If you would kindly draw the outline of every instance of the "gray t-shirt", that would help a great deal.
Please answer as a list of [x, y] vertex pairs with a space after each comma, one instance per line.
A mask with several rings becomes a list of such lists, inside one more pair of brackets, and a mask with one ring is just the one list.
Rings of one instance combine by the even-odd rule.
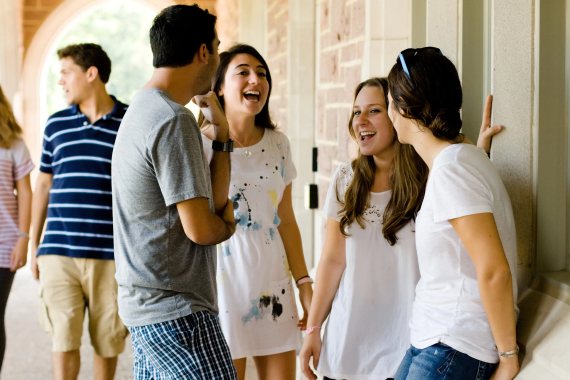
[[215, 246], [204, 246], [193, 243], [185, 234], [175, 203], [198, 197], [209, 198], [210, 210], [214, 211], [209, 166], [204, 154], [200, 130], [191, 112], [174, 101], [167, 92], [157, 89], [145, 89], [137, 93], [124, 117], [118, 132], [112, 158], [112, 175], [114, 238], [119, 314], [126, 326], [142, 326], [177, 319], [201, 310], [209, 310], [217, 315], [216, 268]]

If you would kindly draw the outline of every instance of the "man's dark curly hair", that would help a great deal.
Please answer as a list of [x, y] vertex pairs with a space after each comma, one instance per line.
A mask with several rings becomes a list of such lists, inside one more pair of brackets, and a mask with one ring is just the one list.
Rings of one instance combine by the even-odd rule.
[[109, 80], [111, 72], [111, 61], [106, 53], [101, 46], [93, 43], [84, 43], [82, 44], [78, 44], [70, 45], [58, 50], [57, 52], [59, 59], [70, 58], [85, 71], [91, 67], [96, 67], [100, 78], [103, 83], [107, 83]]
[[166, 67], [182, 67], [190, 64], [202, 44], [205, 44], [211, 54], [214, 50], [213, 42], [215, 38], [215, 30], [216, 16], [211, 14], [206, 10], [201, 9], [197, 4], [191, 6], [187, 5], [176, 5], [165, 8], [157, 15], [150, 30], [150, 43], [153, 54], [153, 65], [155, 68]]

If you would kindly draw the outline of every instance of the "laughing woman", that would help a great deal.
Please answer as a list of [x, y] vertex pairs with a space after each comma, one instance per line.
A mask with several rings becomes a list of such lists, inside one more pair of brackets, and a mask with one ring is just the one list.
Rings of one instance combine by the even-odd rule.
[[[316, 376], [309, 367], [309, 358], [313, 358], [314, 367], [327, 379], [366, 380], [392, 379], [409, 346], [410, 332], [409, 324], [416, 285], [420, 277], [415, 238], [415, 219], [423, 200], [428, 169], [413, 148], [399, 143], [396, 132], [388, 116], [388, 83], [386, 78], [371, 78], [356, 87], [352, 116], [348, 124], [349, 132], [359, 145], [359, 153], [356, 159], [340, 166], [332, 179], [323, 212], [327, 218], [325, 243], [318, 267], [315, 291], [308, 323], [307, 334], [300, 355], [302, 370], [309, 379], [316, 380]], [[501, 128], [481, 128], [478, 145], [488, 151], [492, 135]], [[484, 115], [484, 126], [490, 122], [490, 97]], [[322, 342], [319, 331], [328, 315], [328, 321]]]
[[[260, 379], [295, 380], [296, 356], [294, 351], [302, 346], [300, 329], [304, 329], [312, 294], [311, 280], [308, 276], [303, 254], [300, 233], [293, 213], [291, 193], [292, 181], [296, 174], [287, 137], [276, 130], [269, 116], [268, 103], [271, 90], [271, 76], [265, 60], [252, 46], [237, 45], [220, 55], [220, 64], [213, 78], [213, 89], [226, 113], [235, 147], [231, 157], [231, 178], [229, 196], [234, 203], [236, 232], [229, 240], [218, 246], [218, 285], [220, 322], [240, 380], [245, 378], [246, 357], [252, 356]], [[203, 141], [206, 154], [211, 160], [213, 131], [208, 125], [203, 125]], [[291, 277], [291, 273], [299, 289], [301, 304], [304, 310], [304, 318], [299, 321]]]

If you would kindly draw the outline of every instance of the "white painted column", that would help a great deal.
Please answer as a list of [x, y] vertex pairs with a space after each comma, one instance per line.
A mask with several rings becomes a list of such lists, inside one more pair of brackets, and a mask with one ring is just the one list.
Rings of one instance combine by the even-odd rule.
[[305, 184], [314, 182], [314, 175], [312, 171], [312, 149], [315, 144], [315, 60], [316, 56], [315, 37], [315, 0], [289, 0], [289, 22], [287, 75], [288, 91], [288, 135], [297, 172], [297, 178], [293, 182], [293, 206], [302, 237], [305, 260], [309, 269], [315, 265], [313, 252], [314, 224], [313, 226], [314, 211], [304, 209], [304, 188]]
[[507, 0], [494, 0], [492, 4], [492, 74], [491, 83], [494, 96], [493, 113], [493, 125], [500, 124], [507, 128], [494, 138], [492, 149], [493, 162], [499, 171], [511, 199], [516, 224], [518, 252], [518, 285], [520, 290], [527, 289], [535, 262], [534, 258], [535, 246], [534, 209], [535, 199], [534, 184], [536, 180], [535, 167], [537, 161], [534, 151], [537, 144], [535, 138], [537, 106], [536, 77], [535, 0], [519, 0], [515, 2]]
[[8, 100], [13, 104], [14, 98], [19, 89], [20, 67], [20, 48], [18, 28], [19, 17], [17, 1], [13, 0], [0, 0], [0, 84]]
[[362, 80], [377, 76], [387, 76], [392, 66], [396, 63], [396, 59], [399, 53], [411, 45], [410, 27], [411, 15], [410, 1], [374, 0], [366, 0], [365, 25], [365, 32], [364, 51], [362, 67]]
[[267, 49], [266, 46], [266, 33], [267, 21], [266, 17], [267, 7], [267, 0], [240, 0], [239, 5], [239, 38], [238, 42], [248, 44], [256, 48], [261, 55], [265, 57]]
[[451, 60], [456, 66], [461, 78], [461, 58], [462, 24], [462, 0], [427, 0], [427, 26], [426, 45], [438, 47], [442, 50], [443, 54]]

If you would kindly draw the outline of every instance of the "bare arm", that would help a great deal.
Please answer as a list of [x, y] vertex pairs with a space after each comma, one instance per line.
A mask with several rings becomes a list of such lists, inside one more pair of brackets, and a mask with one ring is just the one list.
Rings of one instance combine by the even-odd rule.
[[[230, 153], [228, 152], [213, 151], [213, 155], [210, 164], [211, 179], [214, 207], [217, 215], [222, 215], [227, 202], [230, 183], [230, 174], [231, 170]], [[229, 126], [227, 120], [219, 102], [214, 92], [210, 91], [205, 95], [194, 96], [193, 100], [201, 109], [202, 114], [211, 124], [214, 130], [214, 139], [225, 143], [229, 141]]]
[[35, 190], [32, 197], [32, 207], [31, 218], [32, 222], [31, 245], [31, 268], [35, 279], [39, 279], [39, 272], [37, 266], [36, 258], [47, 214], [49, 199], [49, 194], [52, 184], [53, 175], [41, 172], [40, 172], [37, 178], [36, 183]]
[[[278, 230], [282, 238], [291, 272], [295, 281], [308, 275], [308, 271], [306, 265], [304, 257], [301, 236], [295, 217], [292, 204], [292, 184], [289, 184], [284, 191], [282, 199], [278, 207], [278, 216], [281, 221]], [[299, 327], [303, 330], [306, 329], [306, 325], [313, 292], [310, 282], [299, 285], [300, 299], [304, 311], [304, 315], [299, 323]]]
[[[230, 159], [230, 152], [215, 151], [214, 149], [210, 167], [212, 188], [214, 204], [217, 215], [222, 215], [226, 202], [227, 202], [230, 183], [230, 172], [231, 168]], [[222, 142], [227, 142], [229, 139], [229, 134], [228, 130], [222, 131], [218, 131], [217, 135], [215, 139]]]
[[[32, 198], [32, 193], [30, 181], [30, 176], [29, 174], [16, 181], [18, 211], [19, 231], [21, 233], [28, 234], [30, 229], [31, 210]], [[27, 255], [29, 239], [20, 236], [12, 252], [11, 259], [11, 271], [15, 271], [25, 265], [27, 261]]]
[[[340, 223], [328, 217], [326, 225], [326, 234], [324, 248], [318, 266], [315, 284], [315, 288], [308, 321], [308, 326], [321, 326], [329, 314], [331, 309], [333, 300], [338, 289], [343, 274], [346, 267], [346, 261], [345, 238], [340, 231]], [[313, 367], [317, 368], [319, 360], [322, 344], [319, 330], [316, 331], [306, 336], [302, 349], [300, 353], [301, 367], [302, 371], [310, 380], [317, 380], [316, 376], [309, 367], [309, 359], [313, 356]]]
[[[453, 219], [449, 221], [463, 242], [475, 266], [481, 299], [486, 312], [497, 347], [499, 351], [510, 351], [516, 347], [516, 326], [512, 285], [512, 278], [510, 268], [503, 249], [493, 214], [489, 213], [483, 213]], [[506, 358], [500, 357], [500, 364], [493, 378], [500, 379], [513, 379], [519, 369], [518, 358]]]
[[226, 198], [226, 204], [221, 217], [211, 212], [209, 206], [207, 198], [194, 198], [176, 204], [179, 214], [186, 236], [195, 243], [202, 245], [212, 245], [220, 243], [228, 239], [235, 231], [235, 224], [233, 210], [233, 204], [230, 200]]

